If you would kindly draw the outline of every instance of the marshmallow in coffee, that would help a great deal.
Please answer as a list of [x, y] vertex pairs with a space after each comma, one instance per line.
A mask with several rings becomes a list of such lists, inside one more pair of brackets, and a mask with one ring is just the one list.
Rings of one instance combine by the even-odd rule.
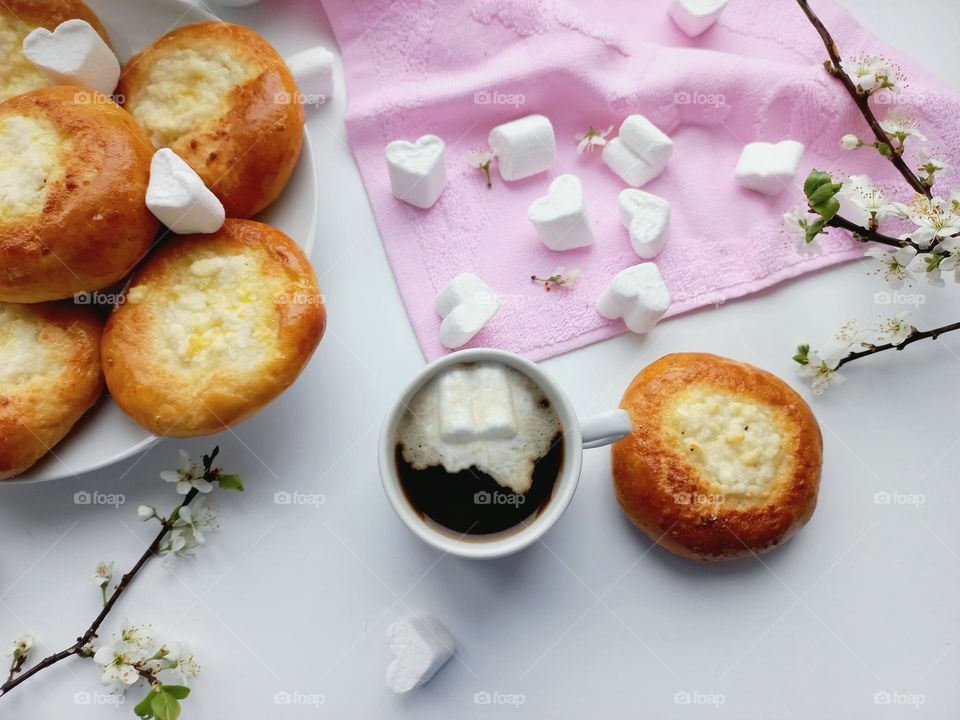
[[536, 463], [548, 453], [562, 430], [559, 418], [540, 387], [523, 373], [500, 363], [490, 362], [458, 365], [447, 369], [431, 380], [411, 401], [405, 420], [400, 425], [397, 441], [404, 461], [418, 471], [439, 466], [451, 474], [473, 468], [491, 477], [502, 487], [523, 494], [531, 489]]

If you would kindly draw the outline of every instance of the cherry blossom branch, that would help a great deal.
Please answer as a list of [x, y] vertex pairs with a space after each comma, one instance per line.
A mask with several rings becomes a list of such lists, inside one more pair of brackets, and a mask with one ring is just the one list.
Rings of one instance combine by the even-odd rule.
[[919, 250], [919, 246], [908, 238], [903, 240], [890, 236], [882, 234], [877, 231], [856, 224], [838, 215], [834, 215], [825, 225], [840, 228], [850, 231], [853, 235], [854, 239], [863, 242], [873, 242], [893, 247], [900, 248], [906, 246], [911, 246]]
[[859, 89], [853, 81], [841, 67], [842, 60], [836, 43], [829, 31], [810, 6], [808, 0], [797, 0], [798, 4], [823, 41], [830, 60], [824, 63], [828, 72], [840, 81], [859, 109], [877, 140], [890, 148], [890, 153], [885, 155], [914, 190], [928, 198], [932, 197], [931, 188], [913, 173], [902, 157], [902, 145], [896, 146], [886, 131], [882, 128], [869, 103], [869, 94]]
[[[0, 697], [41, 671], [73, 655], [87, 655], [86, 645], [97, 636], [99, 629], [120, 597], [150, 558], [156, 556], [163, 540], [173, 524], [168, 520], [161, 520], [161, 530], [128, 573], [122, 576], [121, 580], [107, 600], [100, 612], [87, 629], [72, 645], [41, 660], [19, 675], [12, 671], [10, 677], [0, 688]], [[192, 488], [171, 516], [174, 517], [183, 508], [189, 505], [199, 494], [198, 489]], [[211, 475], [216, 469], [211, 470], [210, 466], [216, 451], [209, 456], [210, 463], [205, 461], [205, 475]]]
[[889, 342], [884, 344], [872, 345], [861, 351], [852, 352], [840, 359], [834, 369], [838, 369], [849, 362], [884, 351], [893, 349], [902, 350], [912, 343], [926, 339], [936, 339], [945, 333], [960, 330], [960, 321], [926, 331], [921, 331], [914, 329], [906, 339], [898, 343]]

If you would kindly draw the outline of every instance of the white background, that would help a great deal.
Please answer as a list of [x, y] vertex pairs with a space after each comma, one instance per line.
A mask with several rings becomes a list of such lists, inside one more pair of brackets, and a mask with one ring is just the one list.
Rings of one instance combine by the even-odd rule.
[[[483, 564], [439, 555], [405, 531], [384, 500], [376, 468], [377, 429], [390, 401], [424, 362], [400, 303], [345, 135], [342, 81], [335, 102], [312, 114], [309, 123], [322, 173], [320, 231], [313, 259], [330, 308], [329, 332], [311, 365], [294, 388], [255, 419], [213, 440], [163, 443], [145, 455], [98, 473], [50, 484], [0, 487], [0, 637], [34, 632], [43, 652], [67, 646], [98, 611], [98, 592], [88, 579], [97, 561], [115, 559], [119, 570], [131, 566], [153, 531], [134, 517], [139, 502], [169, 507], [176, 499], [157, 474], [176, 465], [179, 446], [198, 453], [218, 442], [226, 469], [243, 474], [247, 492], [215, 495], [223, 526], [195, 560], [150, 564], [121, 602], [109, 631], [123, 615], [194, 645], [204, 667], [184, 718], [581, 717], [736, 718], [956, 718], [960, 712], [959, 540], [954, 510], [959, 505], [957, 417], [960, 338], [947, 338], [853, 364], [847, 384], [812, 402], [825, 434], [825, 462], [819, 508], [808, 527], [783, 548], [762, 558], [707, 567], [670, 556], [633, 529], [615, 504], [606, 449], [587, 453], [579, 492], [567, 513], [541, 544], [515, 557]], [[857, 261], [720, 308], [666, 321], [646, 338], [625, 336], [546, 362], [583, 414], [615, 406], [629, 379], [645, 364], [670, 351], [708, 351], [755, 363], [799, 386], [789, 357], [797, 340], [825, 341], [845, 319], [870, 320], [889, 308], [873, 303], [882, 283]], [[844, 0], [866, 26], [957, 86], [959, 7], [951, 0]], [[403, 698], [384, 689], [386, 625], [419, 611], [437, 615], [456, 635], [460, 652], [427, 687]], [[117, 711], [99, 706], [98, 673], [90, 662], [72, 658], [24, 685], [0, 702], [5, 719], [132, 717], [131, 704]], [[225, 19], [250, 24], [286, 54], [319, 42], [334, 47], [328, 23], [317, 0], [266, 0], [254, 8], [221, 12]], [[959, 293], [920, 289], [927, 301], [916, 315], [922, 327], [952, 321]], [[73, 504], [75, 492], [121, 493], [126, 501], [118, 507]], [[275, 505], [279, 491], [315, 494], [317, 505]], [[877, 492], [916, 496], [917, 505], [876, 503]], [[476, 705], [482, 691], [519, 703]], [[275, 693], [290, 692], [294, 705], [276, 705]], [[891, 705], [875, 704], [876, 693], [890, 693]]]

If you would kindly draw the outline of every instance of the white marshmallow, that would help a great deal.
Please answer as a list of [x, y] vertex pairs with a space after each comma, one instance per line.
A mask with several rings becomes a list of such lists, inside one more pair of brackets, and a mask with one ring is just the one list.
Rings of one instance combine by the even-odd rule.
[[475, 274], [466, 272], [458, 275], [451, 280], [438, 295], [436, 302], [437, 311], [443, 319], [440, 329], [440, 341], [446, 348], [455, 349], [469, 342], [489, 321], [500, 307], [499, 299], [487, 284]]
[[617, 274], [601, 295], [597, 304], [600, 314], [608, 319], [622, 318], [627, 326], [632, 332], [641, 334], [648, 332], [653, 328], [669, 307], [670, 303], [669, 292], [656, 265], [648, 262], [639, 264], [626, 269]]
[[489, 134], [488, 142], [493, 153], [496, 157], [501, 177], [508, 181], [523, 179], [547, 170], [557, 158], [556, 141], [553, 127], [549, 119], [541, 115], [530, 115], [495, 127]]
[[90, 24], [81, 19], [71, 19], [60, 24], [52, 32], [44, 28], [35, 28], [23, 41], [23, 53], [55, 85], [78, 85], [91, 88], [110, 96], [117, 87], [121, 70], [119, 61], [107, 44]]
[[742, 151], [735, 170], [735, 177], [742, 186], [767, 195], [776, 195], [784, 191], [792, 183], [804, 154], [804, 145], [798, 141], [786, 140], [777, 143], [755, 142], [747, 144]]
[[631, 243], [638, 256], [645, 259], [654, 258], [661, 250], [665, 240], [665, 235], [670, 219], [670, 204], [665, 200], [652, 194], [632, 188], [622, 190], [618, 198], [620, 220], [624, 227], [628, 229]]
[[483, 364], [468, 369], [460, 367], [449, 370], [438, 378], [440, 429], [441, 440], [450, 444], [463, 444], [476, 441], [509, 440], [517, 435], [517, 419], [505, 366]]
[[164, 148], [157, 151], [152, 158], [149, 183], [146, 194], [146, 206], [165, 225], [176, 234], [214, 233], [224, 225], [225, 213], [224, 206], [198, 175], [186, 162], [170, 149]]
[[454, 654], [456, 647], [454, 639], [446, 627], [435, 618], [428, 616], [420, 616], [398, 621], [387, 628], [388, 646], [394, 658], [386, 670], [386, 686], [392, 693], [403, 694], [428, 682], [434, 675]]
[[301, 92], [312, 97], [323, 98], [324, 102], [332, 97], [334, 90], [334, 75], [335, 57], [332, 52], [320, 45], [300, 52], [286, 58], [286, 63], [296, 81]]
[[695, 37], [706, 31], [717, 19], [726, 5], [728, 0], [672, 0], [668, 12], [675, 24], [690, 37]]
[[392, 141], [386, 148], [386, 156], [392, 192], [399, 199], [421, 209], [427, 209], [433, 206], [443, 191], [446, 183], [445, 147], [442, 139], [434, 135], [423, 135], [414, 144], [404, 140]]
[[617, 137], [610, 140], [604, 147], [602, 154], [602, 159], [624, 182], [634, 187], [639, 187], [656, 178], [662, 173], [667, 165], [654, 166], [635, 153], [623, 142], [622, 138]]
[[592, 245], [595, 240], [593, 225], [579, 179], [571, 174], [564, 174], [553, 180], [546, 196], [537, 199], [529, 206], [528, 216], [546, 246], [551, 250], [560, 251]]
[[620, 126], [619, 137], [626, 146], [634, 153], [642, 158], [653, 167], [664, 167], [671, 157], [673, 150], [673, 143], [670, 138], [644, 116], [639, 114], [634, 114], [627, 117]]

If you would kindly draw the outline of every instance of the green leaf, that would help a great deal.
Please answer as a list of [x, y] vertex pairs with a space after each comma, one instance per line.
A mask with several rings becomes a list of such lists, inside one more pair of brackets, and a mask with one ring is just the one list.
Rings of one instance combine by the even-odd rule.
[[161, 687], [151, 700], [151, 708], [157, 719], [158, 720], [177, 720], [180, 714], [180, 705], [177, 699], [171, 694], [167, 693], [165, 687]]
[[800, 365], [809, 365], [809, 350], [810, 348], [808, 344], [802, 344], [797, 346], [797, 353], [791, 358]]
[[882, 142], [878, 142], [875, 146], [879, 153], [883, 156], [888, 157], [892, 155], [892, 150], [890, 146], [886, 143]]
[[821, 186], [834, 183], [829, 173], [824, 172], [813, 169], [808, 176], [804, 184], [804, 190], [805, 196], [809, 199]]
[[824, 222], [828, 222], [836, 216], [840, 209], [840, 204], [838, 198], [831, 196], [825, 201], [810, 205], [812, 209], [820, 215]]
[[809, 243], [814, 241], [819, 234], [821, 234], [826, 224], [826, 220], [822, 217], [809, 224], [806, 228], [806, 242]]
[[233, 475], [220, 475], [218, 479], [221, 488], [231, 490], [243, 491], [244, 487], [242, 483], [239, 475], [231, 474]]
[[176, 685], [164, 685], [162, 690], [177, 699], [185, 699], [190, 694], [190, 690], [188, 687]]
[[134, 708], [134, 712], [139, 718], [149, 719], [154, 717], [154, 714], [151, 705], [155, 691], [151, 689], [148, 693]]

